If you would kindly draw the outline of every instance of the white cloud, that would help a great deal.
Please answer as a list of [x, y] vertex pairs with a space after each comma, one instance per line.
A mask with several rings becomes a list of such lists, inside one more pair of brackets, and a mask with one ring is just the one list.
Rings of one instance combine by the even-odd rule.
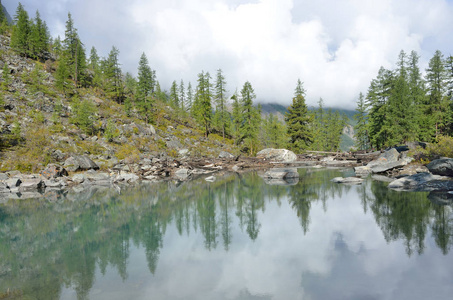
[[[387, 0], [383, 1], [361, 0], [324, 0], [320, 1], [296, 0], [165, 0], [157, 1], [135, 0], [126, 2], [115, 0], [47, 1], [45, 7], [31, 0], [23, 0], [23, 4], [30, 13], [39, 9], [54, 34], [63, 34], [68, 10], [72, 13], [81, 36], [87, 47], [95, 46], [105, 56], [113, 44], [119, 48], [124, 71], [135, 72], [141, 52], [146, 53], [163, 86], [168, 87], [174, 79], [195, 82], [197, 73], [203, 70], [213, 73], [220, 67], [225, 72], [230, 92], [241, 88], [245, 81], [251, 81], [259, 101], [275, 101], [289, 105], [298, 77], [305, 83], [308, 104], [314, 105], [321, 96], [327, 106], [355, 107], [355, 100], [360, 92], [366, 92], [371, 79], [375, 77], [380, 66], [392, 68], [401, 48], [406, 51], [417, 50], [422, 56], [422, 69], [437, 48], [447, 55], [453, 53], [449, 40], [453, 26], [453, 14], [452, 3], [445, 0]], [[15, 1], [4, 3], [10, 12], [15, 12]]]

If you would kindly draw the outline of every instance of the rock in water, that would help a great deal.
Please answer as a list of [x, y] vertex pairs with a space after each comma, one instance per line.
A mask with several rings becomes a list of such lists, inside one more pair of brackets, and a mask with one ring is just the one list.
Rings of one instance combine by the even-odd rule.
[[277, 149], [269, 148], [259, 151], [257, 154], [257, 158], [259, 158], [273, 161], [284, 162], [292, 162], [297, 160], [297, 155], [293, 152], [289, 150], [285, 149]]
[[356, 177], [349, 177], [345, 178], [341, 177], [337, 177], [331, 180], [331, 181], [335, 183], [352, 184], [361, 184], [364, 180], [364, 179]]
[[263, 177], [269, 179], [282, 179], [299, 178], [299, 173], [297, 172], [297, 168], [274, 168], [269, 170], [265, 173]]
[[432, 174], [444, 176], [448, 176], [453, 177], [453, 159], [451, 158], [445, 158], [443, 159], [438, 159], [433, 161], [427, 165], [427, 167]]

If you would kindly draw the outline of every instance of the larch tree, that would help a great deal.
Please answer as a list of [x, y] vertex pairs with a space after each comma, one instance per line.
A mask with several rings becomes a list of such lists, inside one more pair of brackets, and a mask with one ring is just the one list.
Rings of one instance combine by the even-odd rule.
[[258, 135], [259, 127], [261, 120], [260, 111], [253, 106], [253, 101], [256, 97], [254, 90], [250, 82], [247, 81], [244, 85], [241, 91], [241, 118], [242, 120], [240, 125], [241, 141], [244, 141], [245, 148], [251, 155], [257, 152], [258, 146]]
[[355, 146], [360, 150], [368, 150], [369, 146], [369, 138], [367, 124], [367, 113], [364, 95], [360, 92], [357, 103], [356, 112], [353, 117], [356, 122], [354, 128]]
[[289, 138], [289, 145], [290, 149], [299, 153], [309, 147], [313, 141], [313, 137], [312, 132], [310, 128], [312, 122], [312, 118], [309, 113], [307, 106], [305, 102], [305, 91], [303, 88], [302, 83], [299, 78], [292, 103], [287, 112], [285, 118], [286, 125]]
[[11, 37], [11, 48], [21, 55], [24, 56], [30, 56], [29, 41], [29, 37], [31, 29], [31, 23], [27, 12], [24, 8], [22, 4], [19, 2], [14, 19], [14, 24]]
[[218, 69], [217, 72], [215, 87], [215, 93], [214, 97], [216, 106], [216, 114], [218, 122], [217, 122], [220, 127], [222, 134], [223, 139], [225, 139], [225, 133], [229, 118], [229, 115], [226, 109], [226, 81], [221, 69]]
[[448, 77], [443, 57], [441, 51], [437, 50], [429, 62], [429, 66], [426, 72], [426, 78], [428, 89], [428, 94], [429, 100], [427, 113], [431, 115], [433, 123], [432, 125], [435, 132], [436, 141], [439, 135], [443, 134], [449, 121], [447, 112], [448, 110], [448, 104], [446, 95], [447, 93], [447, 81]]
[[153, 72], [149, 65], [147, 57], [145, 53], [142, 53], [139, 61], [138, 70], [137, 94], [136, 99], [136, 103], [139, 113], [145, 118], [146, 122], [149, 122], [151, 109], [152, 109], [152, 99], [151, 95], [153, 91], [154, 87], [153, 86], [154, 82], [153, 77]]

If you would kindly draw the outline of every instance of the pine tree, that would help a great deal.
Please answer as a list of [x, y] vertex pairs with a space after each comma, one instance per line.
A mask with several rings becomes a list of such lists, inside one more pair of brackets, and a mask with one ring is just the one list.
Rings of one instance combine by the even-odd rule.
[[372, 80], [370, 87], [369, 87], [366, 99], [367, 107], [369, 107], [369, 133], [372, 146], [380, 149], [387, 145], [389, 133], [388, 106], [388, 102], [394, 82], [392, 72], [381, 67], [378, 74], [377, 78]]
[[427, 104], [426, 95], [425, 82], [423, 78], [418, 65], [419, 63], [419, 57], [416, 51], [412, 51], [409, 57], [408, 74], [408, 79], [409, 91], [411, 102], [414, 107], [415, 128], [417, 133], [416, 138], [422, 141], [426, 141], [431, 140], [430, 127], [429, 129], [430, 117], [424, 114], [427, 110], [426, 105]]
[[446, 131], [446, 127], [449, 122], [447, 110], [448, 110], [448, 104], [446, 95], [447, 93], [447, 83], [448, 77], [444, 62], [443, 55], [438, 49], [429, 62], [429, 66], [426, 72], [426, 79], [428, 87], [429, 102], [428, 105], [428, 112], [432, 117], [436, 141], [438, 137]]
[[360, 94], [357, 103], [356, 113], [353, 118], [356, 121], [356, 125], [354, 127], [355, 144], [358, 150], [368, 150], [369, 146], [369, 140], [367, 124], [367, 114], [364, 96], [361, 92]]
[[265, 119], [263, 123], [264, 131], [265, 129], [265, 134], [263, 143], [266, 148], [281, 148], [286, 147], [287, 143], [286, 127], [283, 123], [279, 121], [277, 117], [273, 114], [269, 114]]
[[180, 109], [181, 107], [182, 111], [184, 111], [186, 110], [185, 106], [187, 101], [186, 99], [184, 83], [182, 79], [181, 80], [179, 86], [178, 97], [180, 105]]
[[149, 118], [152, 106], [151, 95], [153, 88], [153, 73], [149, 65], [148, 60], [145, 53], [142, 53], [139, 61], [138, 72], [137, 95], [137, 103], [138, 109], [141, 115], [145, 116], [147, 123]]
[[305, 92], [303, 88], [302, 83], [299, 78], [296, 88], [295, 92], [295, 96], [293, 99], [292, 104], [288, 109], [285, 118], [286, 125], [289, 138], [289, 145], [290, 149], [299, 153], [303, 150], [307, 149], [311, 145], [313, 141], [313, 136], [310, 127], [312, 122], [312, 118], [309, 113], [307, 107], [305, 103]]
[[240, 126], [242, 121], [241, 118], [241, 105], [239, 97], [237, 90], [236, 91], [231, 97], [232, 103], [232, 108], [233, 128], [233, 133], [236, 145], [239, 145], [240, 141]]
[[311, 126], [313, 135], [314, 137], [313, 142], [309, 148], [316, 151], [325, 151], [327, 148], [327, 124], [328, 120], [325, 112], [323, 99], [321, 97], [318, 102], [318, 107], [313, 113], [309, 113], [313, 121]]
[[413, 105], [410, 95], [410, 90], [408, 82], [408, 76], [406, 64], [407, 64], [405, 51], [401, 51], [399, 56], [398, 67], [388, 102], [388, 111], [387, 115], [388, 131], [387, 141], [385, 143], [386, 146], [391, 146], [410, 141], [414, 141], [416, 137], [417, 129], [415, 117], [415, 105]]
[[187, 92], [187, 98], [186, 104], [185, 106], [187, 111], [189, 111], [191, 110], [194, 98], [192, 86], [190, 82], [188, 83]]
[[122, 79], [122, 73], [119, 62], [119, 51], [114, 45], [109, 53], [107, 60], [104, 63], [105, 90], [106, 90], [108, 96], [115, 100], [117, 103], [122, 103], [124, 99], [124, 89]]
[[253, 101], [256, 97], [253, 89], [251, 84], [247, 81], [244, 85], [241, 91], [241, 117], [242, 119], [240, 127], [241, 139], [245, 144], [245, 148], [249, 153], [251, 155], [257, 152], [258, 146], [258, 131], [261, 120], [260, 111], [253, 106]]
[[35, 58], [43, 57], [44, 53], [48, 51], [50, 36], [48, 29], [46, 24], [40, 17], [39, 11], [37, 9], [36, 14], [34, 21], [31, 25], [29, 40], [29, 44], [30, 52], [31, 56]]
[[170, 90], [170, 101], [171, 105], [175, 108], [178, 108], [180, 103], [179, 96], [179, 91], [178, 86], [176, 82], [177, 81], [173, 81]]
[[11, 39], [11, 48], [21, 55], [26, 56], [30, 55], [29, 43], [29, 39], [31, 28], [31, 23], [27, 12], [24, 8], [20, 2], [19, 2], [14, 20], [15, 24], [13, 27]]
[[212, 117], [212, 110], [211, 97], [212, 99], [211, 88], [210, 77], [209, 73], [204, 73], [203, 71], [198, 74], [198, 82], [195, 96], [193, 104], [191, 110], [192, 115], [204, 128], [206, 138], [209, 134], [211, 129]]
[[215, 88], [216, 115], [218, 116], [218, 124], [221, 130], [223, 139], [225, 139], [225, 131], [227, 123], [229, 118], [228, 114], [226, 110], [226, 81], [221, 69], [217, 70], [217, 74]]

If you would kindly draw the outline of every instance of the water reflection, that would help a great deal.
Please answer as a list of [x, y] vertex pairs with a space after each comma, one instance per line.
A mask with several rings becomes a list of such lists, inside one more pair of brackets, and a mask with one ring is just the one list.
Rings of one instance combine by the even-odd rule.
[[[207, 281], [218, 280], [216, 288], [204, 294], [197, 291], [180, 295], [167, 293], [163, 298], [232, 299], [276, 299], [303, 298], [307, 294], [316, 299], [330, 299], [335, 288], [322, 289], [323, 283], [327, 281], [334, 287], [345, 283], [339, 279], [346, 270], [352, 270], [350, 276], [358, 278], [371, 270], [382, 267], [371, 266], [375, 260], [364, 262], [361, 258], [371, 255], [367, 247], [385, 249], [375, 245], [379, 239], [371, 216], [387, 244], [403, 244], [408, 258], [415, 254], [423, 255], [427, 248], [432, 256], [431, 240], [446, 257], [452, 245], [453, 223], [452, 207], [445, 196], [425, 193], [396, 192], [387, 189], [384, 183], [368, 181], [363, 186], [350, 186], [331, 183], [330, 179], [343, 175], [340, 170], [299, 169], [301, 177], [296, 185], [266, 185], [258, 174], [232, 175], [210, 184], [202, 180], [182, 184], [170, 182], [131, 188], [120, 193], [109, 189], [89, 190], [81, 194], [61, 194], [39, 200], [11, 200], [0, 207], [0, 295], [6, 296], [7, 291], [16, 291], [26, 298], [43, 299], [65, 298], [67, 290], [74, 290], [77, 299], [101, 298], [101, 295], [92, 296], [99, 276], [111, 277], [109, 270], [113, 269], [123, 282], [131, 282], [139, 273], [144, 279], [149, 276], [135, 270], [140, 268], [134, 264], [140, 252], [144, 254], [148, 272], [156, 282], [141, 286], [143, 290], [154, 288], [157, 283], [178, 277], [169, 270], [189, 268], [187, 278], [195, 275]], [[250, 265], [256, 266], [241, 272], [259, 276], [269, 276], [269, 282], [253, 281], [249, 277], [236, 280], [238, 270]], [[292, 288], [286, 289], [280, 279], [299, 278]], [[204, 258], [209, 265], [201, 273], [194, 272], [194, 264], [205, 264]], [[292, 276], [277, 268], [276, 260], [290, 271]], [[124, 289], [118, 298], [130, 297], [131, 290]], [[351, 295], [374, 295], [355, 289]], [[293, 216], [300, 225], [292, 226]], [[211, 273], [218, 268], [221, 275]], [[336, 257], [331, 265], [329, 257]], [[227, 263], [237, 269], [226, 268]], [[284, 272], [282, 276], [273, 272]], [[186, 285], [191, 281], [185, 277]], [[225, 292], [234, 288], [235, 292]]]

